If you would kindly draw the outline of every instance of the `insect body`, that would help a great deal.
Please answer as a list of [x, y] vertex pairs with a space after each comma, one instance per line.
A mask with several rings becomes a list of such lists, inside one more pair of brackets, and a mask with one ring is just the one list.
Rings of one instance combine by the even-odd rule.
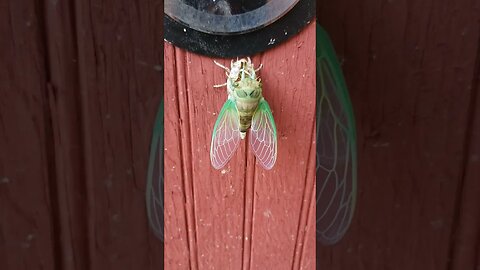
[[250, 136], [249, 140], [253, 151], [259, 162], [266, 169], [270, 169], [275, 165], [277, 150], [277, 139], [276, 128], [270, 107], [262, 95], [262, 85], [260, 80], [256, 74], [261, 67], [255, 69], [251, 59], [241, 59], [231, 63], [231, 68], [228, 68], [216, 62], [215, 63], [226, 70], [227, 78], [226, 83], [213, 86], [218, 87], [227, 86], [228, 98], [221, 110], [214, 127], [212, 138], [210, 153], [211, 162], [214, 168], [219, 169], [223, 167], [232, 157], [239, 144], [240, 140], [245, 138], [247, 130], [250, 128]]

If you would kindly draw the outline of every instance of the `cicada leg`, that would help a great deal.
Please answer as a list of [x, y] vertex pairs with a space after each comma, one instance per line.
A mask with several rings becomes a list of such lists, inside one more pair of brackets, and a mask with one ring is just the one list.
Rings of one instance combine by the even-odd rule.
[[218, 88], [223, 87], [227, 85], [227, 82], [224, 82], [226, 83], [215, 85], [213, 85], [214, 88]]
[[214, 60], [214, 63], [218, 66], [224, 69], [229, 73], [230, 73], [230, 69], [223, 65], [219, 63]]

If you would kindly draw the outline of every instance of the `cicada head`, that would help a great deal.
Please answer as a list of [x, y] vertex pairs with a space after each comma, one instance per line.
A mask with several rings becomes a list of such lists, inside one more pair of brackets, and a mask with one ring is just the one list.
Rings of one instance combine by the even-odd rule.
[[229, 89], [229, 92], [233, 94], [237, 98], [253, 98], [257, 99], [261, 97], [262, 87], [260, 80], [255, 73], [262, 67], [255, 69], [255, 68], [250, 58], [243, 58], [234, 62], [232, 61], [229, 75], [227, 85]]
[[250, 58], [243, 58], [233, 62], [233, 60], [232, 59], [230, 73], [229, 71], [228, 78], [230, 80], [237, 81], [241, 80], [245, 78], [250, 78], [254, 79], [258, 76], [256, 76], [256, 72], [261, 68], [261, 64], [256, 70]]
[[254, 78], [247, 77], [239, 81], [236, 81], [232, 83], [232, 91], [235, 97], [238, 98], [249, 98], [258, 99], [261, 97], [262, 91], [262, 86], [260, 81]]

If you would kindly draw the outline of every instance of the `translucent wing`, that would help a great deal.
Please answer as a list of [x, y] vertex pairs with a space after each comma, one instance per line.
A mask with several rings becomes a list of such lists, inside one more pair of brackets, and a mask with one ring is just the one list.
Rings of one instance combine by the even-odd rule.
[[164, 168], [163, 159], [163, 100], [162, 100], [159, 107], [156, 118], [151, 143], [150, 154], [147, 177], [146, 199], [147, 211], [150, 226], [158, 238], [162, 241], [164, 240], [164, 209], [163, 190], [164, 190], [163, 179]]
[[352, 107], [342, 73], [332, 45], [325, 31], [317, 24], [317, 121], [316, 125], [317, 143], [316, 193], [317, 199], [316, 213], [317, 221], [317, 239], [324, 244], [334, 244], [342, 238], [350, 225], [354, 211], [356, 198], [356, 179], [357, 175], [356, 142], [355, 125]]
[[275, 164], [277, 153], [277, 135], [276, 128], [270, 107], [266, 101], [262, 98], [253, 116], [250, 131], [250, 144], [255, 155], [262, 166], [266, 169], [271, 169]]
[[216, 169], [222, 168], [232, 157], [239, 144], [240, 139], [240, 128], [239, 115], [234, 101], [228, 99], [223, 106], [215, 124], [212, 136], [210, 155], [212, 166]]

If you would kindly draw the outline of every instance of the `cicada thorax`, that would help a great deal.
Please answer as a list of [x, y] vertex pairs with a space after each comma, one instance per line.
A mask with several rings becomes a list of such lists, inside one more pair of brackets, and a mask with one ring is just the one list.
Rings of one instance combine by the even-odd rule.
[[231, 86], [231, 92], [235, 101], [236, 106], [239, 114], [240, 128], [241, 136], [242, 140], [245, 136], [246, 132], [251, 125], [252, 118], [255, 112], [262, 97], [262, 91], [261, 82], [255, 78], [246, 77], [241, 80], [234, 82]]

